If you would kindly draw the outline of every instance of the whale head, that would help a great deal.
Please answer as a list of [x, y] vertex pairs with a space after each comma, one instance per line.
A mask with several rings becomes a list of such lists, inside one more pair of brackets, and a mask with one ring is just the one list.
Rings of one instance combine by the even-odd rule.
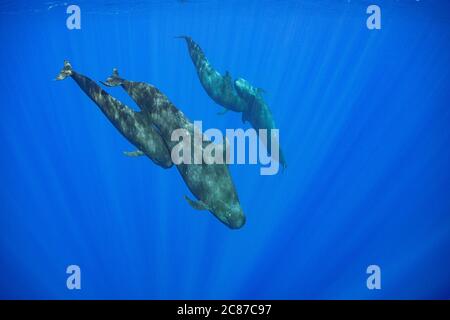
[[230, 204], [222, 206], [219, 208], [215, 208], [216, 210], [213, 209], [212, 212], [220, 221], [232, 229], [239, 229], [245, 224], [246, 220], [245, 216], [239, 203]]
[[[189, 197], [185, 196], [186, 201], [196, 210], [206, 210], [210, 212], [225, 225], [232, 229], [238, 229], [242, 227], [245, 223], [246, 219], [236, 195], [234, 192], [225, 192], [221, 193], [217, 192], [209, 199], [205, 202], [201, 200], [191, 200]], [[217, 191], [220, 187], [216, 189]]]

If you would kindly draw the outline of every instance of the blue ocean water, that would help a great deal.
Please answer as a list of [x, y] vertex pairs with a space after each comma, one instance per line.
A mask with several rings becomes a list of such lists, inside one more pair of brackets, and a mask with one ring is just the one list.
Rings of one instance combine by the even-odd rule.
[[[0, 159], [0, 298], [59, 299], [358, 299], [450, 299], [450, 90], [450, 4], [446, 1], [337, 1], [199, 1], [108, 2], [76, 1], [81, 10], [81, 30], [67, 30], [66, 2], [0, 1], [1, 76]], [[76, 70], [96, 80], [105, 80], [115, 66], [126, 79], [149, 82], [165, 93], [191, 120], [202, 120], [204, 128], [248, 128], [237, 113], [216, 114], [222, 109], [209, 98], [201, 87], [184, 43], [173, 38], [181, 34], [189, 35], [202, 47], [211, 62], [222, 73], [228, 70], [233, 77], [242, 77], [266, 91], [265, 96], [278, 125], [288, 168], [276, 176], [261, 176], [257, 165], [229, 166], [248, 222], [241, 230], [229, 230], [208, 212], [193, 210], [182, 197], [189, 192], [176, 169], [163, 170], [147, 158], [125, 158], [123, 151], [134, 150], [71, 79], [59, 82], [53, 81], [67, 58]], [[366, 289], [366, 267], [375, 264], [381, 267], [382, 290]], [[366, 8], [372, 3], [381, 6], [382, 30], [368, 30]], [[66, 289], [66, 267], [72, 264], [81, 266], [81, 290]], [[117, 87], [107, 91], [133, 107], [132, 100]]]

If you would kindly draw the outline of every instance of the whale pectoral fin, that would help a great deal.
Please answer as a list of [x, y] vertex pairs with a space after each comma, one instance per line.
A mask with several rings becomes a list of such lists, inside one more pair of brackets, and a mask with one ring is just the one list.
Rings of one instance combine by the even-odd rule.
[[223, 110], [217, 113], [219, 115], [223, 115], [229, 111], [229, 109], [224, 108]]
[[125, 156], [132, 157], [137, 157], [145, 155], [143, 154], [145, 153], [139, 150], [134, 150], [136, 151], [130, 151], [132, 152], [125, 151], [123, 152]]
[[200, 200], [201, 201], [196, 201], [192, 200], [188, 197], [185, 195], [184, 197], [191, 207], [192, 207], [197, 210], [208, 210], [208, 206], [205, 203]]

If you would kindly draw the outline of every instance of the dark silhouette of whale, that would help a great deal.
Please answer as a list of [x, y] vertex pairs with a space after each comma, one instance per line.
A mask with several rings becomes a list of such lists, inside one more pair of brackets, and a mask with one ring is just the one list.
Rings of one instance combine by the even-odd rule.
[[176, 38], [182, 38], [186, 40], [189, 52], [197, 72], [198, 76], [203, 87], [209, 96], [217, 103], [227, 109], [238, 112], [245, 111], [247, 103], [238, 94], [234, 88], [233, 80], [228, 71], [222, 76], [209, 62], [202, 50], [190, 37], [184, 36], [180, 36]]
[[[271, 111], [262, 96], [263, 90], [252, 86], [249, 82], [241, 78], [233, 81], [228, 71], [223, 75], [213, 68], [211, 64], [198, 44], [193, 41], [191, 37], [185, 36], [178, 36], [177, 38], [185, 39], [191, 59], [196, 69], [200, 81], [207, 94], [217, 103], [225, 108], [224, 113], [228, 110], [238, 112], [242, 112], [242, 120], [245, 124], [247, 120], [259, 135], [259, 129], [266, 129], [268, 138], [266, 147], [269, 154], [273, 154], [272, 149], [270, 136], [272, 130], [276, 128]], [[279, 155], [277, 159], [284, 168], [287, 166], [282, 150], [279, 147]], [[263, 138], [261, 141], [265, 142]]]
[[[279, 152], [274, 154], [272, 147], [272, 142], [271, 138], [272, 130], [276, 128], [271, 111], [262, 96], [262, 89], [252, 87], [250, 83], [244, 79], [240, 78], [234, 82], [236, 91], [246, 100], [248, 104], [246, 109], [242, 113], [242, 120], [245, 124], [247, 120], [259, 135], [259, 129], [267, 129], [267, 139], [261, 139], [262, 143], [266, 143], [266, 147], [269, 153], [285, 168], [287, 167], [283, 152], [279, 146], [277, 146]], [[277, 131], [273, 131], [274, 136]], [[279, 138], [275, 141], [279, 141]]]
[[154, 127], [150, 125], [142, 112], [136, 112], [118, 100], [111, 96], [106, 92], [92, 80], [74, 71], [68, 61], [64, 61], [64, 67], [55, 80], [62, 80], [69, 76], [73, 78], [80, 87], [98, 106], [110, 121], [131, 143], [137, 147], [138, 152], [126, 153], [131, 156], [143, 154], [147, 155], [154, 163], [164, 168], [170, 168], [173, 164], [171, 160], [170, 153], [163, 139]]
[[[141, 112], [135, 112], [108, 94], [92, 80], [72, 70], [70, 64], [66, 62], [64, 68], [56, 79], [61, 80], [69, 76], [73, 78], [84, 92], [95, 102], [119, 131], [139, 149], [134, 155], [139, 155], [143, 153], [149, 156], [154, 162], [156, 158], [163, 158], [170, 161], [166, 167], [172, 166], [170, 151], [178, 142], [171, 140], [172, 132], [177, 129], [185, 129], [193, 139], [195, 126], [170, 102], [166, 96], [155, 87], [145, 83], [128, 81], [118, 77], [117, 70], [104, 84], [111, 86], [121, 85], [141, 109]], [[192, 200], [185, 196], [189, 204], [194, 208], [200, 210], [208, 210], [222, 222], [229, 227], [233, 229], [241, 228], [245, 223], [245, 218], [230, 174], [226, 164], [195, 164], [192, 160], [190, 164], [175, 164], [178, 170], [189, 189], [198, 201]], [[154, 145], [156, 141], [165, 148], [160, 150], [163, 155], [155, 152], [147, 154], [149, 150], [142, 148], [142, 140]], [[202, 149], [213, 142], [205, 141], [198, 147]]]

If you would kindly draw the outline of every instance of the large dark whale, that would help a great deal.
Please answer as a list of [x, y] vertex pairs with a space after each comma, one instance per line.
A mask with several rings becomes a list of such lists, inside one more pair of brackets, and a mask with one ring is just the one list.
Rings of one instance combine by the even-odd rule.
[[[72, 70], [70, 63], [66, 63], [57, 79], [61, 80], [69, 76], [73, 78], [84, 92], [95, 102], [119, 131], [137, 147], [139, 151], [131, 155], [147, 154], [147, 149], [143, 148], [141, 141], [152, 140], [148, 143], [154, 144], [156, 140], [165, 148], [164, 155], [157, 154], [157, 156], [167, 158], [172, 166], [170, 151], [177, 143], [171, 139], [173, 131], [177, 129], [185, 129], [193, 138], [194, 134], [194, 125], [170, 102], [166, 96], [155, 87], [145, 83], [128, 81], [118, 77], [117, 71], [104, 83], [110, 86], [121, 85], [142, 110], [137, 113], [127, 107], [109, 95], [90, 79]], [[192, 200], [185, 196], [189, 204], [196, 209], [209, 211], [227, 226], [233, 229], [241, 228], [246, 223], [233, 182], [226, 164], [195, 164], [180, 163], [175, 165], [192, 194], [196, 197], [197, 201]], [[200, 148], [207, 146], [212, 142], [204, 141]], [[154, 160], [155, 154], [151, 152], [151, 159]]]
[[[266, 129], [268, 138], [266, 147], [269, 154], [273, 154], [270, 137], [272, 129], [276, 129], [272, 114], [267, 104], [262, 97], [262, 90], [254, 87], [247, 81], [241, 78], [233, 81], [229, 73], [222, 75], [216, 70], [215, 70], [198, 44], [193, 41], [191, 37], [185, 36], [176, 37], [185, 39], [191, 59], [195, 67], [200, 81], [207, 94], [218, 104], [222, 106], [227, 110], [231, 110], [237, 112], [242, 112], [242, 119], [244, 123], [248, 121], [259, 135], [259, 129]], [[277, 160], [283, 167], [287, 166], [282, 150], [279, 147], [279, 155]], [[261, 141], [265, 142], [263, 138]]]
[[[189, 204], [196, 209], [211, 211], [218, 219], [231, 228], [239, 228], [244, 225], [245, 219], [227, 164], [209, 164], [203, 163], [195, 165], [193, 152], [189, 163], [180, 163], [175, 165], [189, 189], [198, 201], [194, 201], [186, 197]], [[179, 141], [172, 141], [172, 133], [178, 129], [185, 129], [192, 140], [191, 145], [205, 149], [211, 142], [203, 136], [201, 146], [195, 145], [194, 136], [195, 125], [179, 110], [174, 106], [164, 94], [155, 87], [147, 83], [130, 81], [119, 77], [117, 69], [114, 69], [112, 76], [108, 78], [104, 84], [111, 86], [121, 86], [142, 110], [151, 123], [157, 128], [170, 150], [177, 145]]]
[[106, 92], [92, 80], [74, 71], [68, 61], [65, 61], [63, 68], [55, 80], [62, 80], [69, 76], [73, 78], [80, 87], [98, 106], [110, 121], [131, 143], [137, 147], [138, 151], [126, 154], [131, 156], [135, 155], [144, 154], [148, 156], [153, 162], [164, 168], [168, 168], [173, 165], [169, 150], [164, 141], [154, 126], [149, 125], [147, 120], [142, 112], [136, 112], [118, 100], [111, 96]]

